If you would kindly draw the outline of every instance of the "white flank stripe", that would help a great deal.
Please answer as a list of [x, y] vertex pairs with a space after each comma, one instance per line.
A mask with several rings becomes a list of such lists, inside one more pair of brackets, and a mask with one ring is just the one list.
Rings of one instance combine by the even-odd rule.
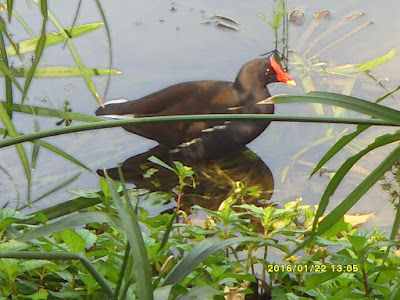
[[113, 99], [115, 100], [110, 100], [105, 102], [104, 105], [115, 104], [119, 104], [124, 103], [129, 101], [125, 99]]
[[102, 115], [100, 116], [113, 119], [128, 120], [134, 118], [135, 118], [133, 114], [127, 114], [123, 115]]

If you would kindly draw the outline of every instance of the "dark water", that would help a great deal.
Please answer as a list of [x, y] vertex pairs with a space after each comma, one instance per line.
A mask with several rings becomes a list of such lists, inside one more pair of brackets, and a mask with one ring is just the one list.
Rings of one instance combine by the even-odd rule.
[[[239, 69], [245, 62], [273, 49], [274, 40], [273, 31], [256, 13], [272, 14], [272, 1], [199, 1], [107, 1], [102, 3], [111, 29], [113, 52], [113, 68], [124, 71], [121, 75], [113, 76], [106, 99], [122, 98], [135, 99], [172, 84], [190, 80], [212, 79], [233, 80]], [[328, 181], [327, 175], [308, 178], [313, 167], [346, 127], [341, 125], [323, 125], [274, 123], [257, 139], [250, 144], [249, 148], [258, 154], [275, 176], [275, 190], [272, 200], [281, 204], [299, 197], [305, 198], [303, 203], [313, 205], [317, 203]], [[300, 9], [305, 12], [304, 22], [301, 26], [289, 25], [289, 47], [294, 52], [316, 11], [329, 10], [331, 14], [316, 31], [316, 36], [354, 11], [363, 11], [365, 15], [324, 39], [316, 50], [334, 41], [368, 20], [374, 22], [320, 55], [319, 60], [332, 66], [350, 63], [360, 63], [383, 55], [400, 44], [400, 22], [397, 15], [400, 5], [399, 1], [344, 1], [338, 2], [314, 0], [310, 1], [291, 1], [286, 4], [289, 10]], [[152, 147], [155, 143], [127, 133], [120, 129], [111, 129], [52, 138], [46, 140], [60, 147], [95, 170], [104, 167], [111, 167], [115, 164]], [[69, 101], [74, 111], [90, 114], [98, 107], [81, 78], [35, 80], [29, 92], [30, 104], [62, 108], [65, 100]], [[42, 149], [33, 178], [33, 199], [82, 170], [52, 154]], [[8, 201], [12, 207], [17, 195], [15, 185], [19, 191], [21, 201], [25, 199], [26, 190], [23, 171], [12, 147], [0, 150], [0, 166], [8, 171], [12, 179], [0, 172], [0, 193], [2, 205]], [[93, 67], [108, 67], [108, 49], [105, 30], [99, 29], [72, 41], [86, 65]], [[384, 194], [377, 186], [361, 200], [351, 213], [377, 212], [366, 227], [376, 226], [385, 227], [393, 214]], [[350, 174], [331, 201], [333, 207], [385, 157], [387, 150], [375, 152], [362, 161]], [[360, 75], [352, 91], [352, 95], [374, 101], [386, 92], [366, 75]], [[390, 90], [396, 87], [400, 81], [398, 69], [400, 58], [396, 56], [388, 62], [372, 71], [378, 79], [390, 78], [382, 83]], [[73, 21], [77, 1], [58, 1], [49, 2], [50, 8], [64, 26], [69, 27]], [[42, 65], [74, 65], [68, 49], [59, 45], [46, 49]], [[376, 135], [384, 133], [387, 129], [379, 129], [363, 136], [357, 145], [339, 155], [337, 160], [328, 165], [328, 169], [334, 171], [344, 158], [370, 143]], [[318, 89], [339, 92], [348, 78], [312, 75]], [[84, 1], [76, 24], [82, 24], [101, 21], [93, 1]], [[22, 2], [15, 8], [32, 27], [36, 35], [40, 32], [39, 10], [35, 7], [28, 11]], [[214, 13], [221, 14], [239, 21], [239, 31], [225, 29], [212, 24], [204, 24]], [[304, 105], [277, 105], [276, 113], [287, 114], [291, 113], [314, 114], [312, 106]], [[97, 188], [97, 175], [83, 171], [80, 179], [68, 188]], [[270, 87], [271, 93], [304, 93], [301, 85], [291, 88], [281, 84]], [[15, 120], [18, 131], [31, 132], [33, 121], [29, 118], [16, 116]], [[64, 191], [42, 200], [41, 207], [66, 200], [70, 196]], [[29, 37], [20, 25], [12, 25], [13, 38], [18, 41]], [[301, 153], [304, 149], [325, 136], [332, 128], [332, 139]], [[56, 120], [41, 118], [41, 129], [52, 128]], [[94, 78], [97, 88], [103, 93], [106, 83], [106, 78]], [[398, 95], [384, 103], [399, 108]], [[295, 78], [299, 84], [298, 73], [293, 72]], [[48, 30], [55, 30], [54, 26], [49, 25]]]

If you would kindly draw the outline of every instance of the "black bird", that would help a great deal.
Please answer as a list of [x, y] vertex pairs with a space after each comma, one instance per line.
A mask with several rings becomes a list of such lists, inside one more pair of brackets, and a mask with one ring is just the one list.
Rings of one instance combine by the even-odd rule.
[[[294, 81], [285, 73], [273, 58], [260, 58], [246, 63], [239, 72], [234, 82], [210, 80], [204, 81], [193, 81], [176, 84], [139, 99], [131, 101], [123, 100], [114, 100], [107, 102], [105, 108], [98, 108], [95, 115], [102, 115], [114, 118], [162, 116], [177, 115], [250, 113], [257, 114], [274, 114], [274, 104], [257, 105], [258, 102], [271, 96], [266, 85], [275, 82], [283, 82], [291, 85], [295, 85]], [[124, 126], [125, 130], [156, 141], [170, 148], [170, 152], [184, 158], [198, 160], [209, 160], [216, 159], [244, 146], [261, 134], [271, 122], [263, 120], [257, 121], [218, 121], [176, 122], [164, 124], [157, 123], [137, 125], [130, 125]]]

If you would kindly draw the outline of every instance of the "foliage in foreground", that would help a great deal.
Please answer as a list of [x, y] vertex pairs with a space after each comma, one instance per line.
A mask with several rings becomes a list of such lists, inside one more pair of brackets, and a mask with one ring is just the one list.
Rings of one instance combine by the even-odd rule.
[[[239, 294], [245, 299], [245, 295], [291, 299], [313, 298], [324, 299], [372, 298], [395, 299], [400, 296], [399, 253], [389, 248], [397, 244], [389, 240], [376, 230], [367, 232], [356, 229], [342, 219], [316, 240], [315, 244], [299, 257], [289, 256], [291, 250], [304, 240], [308, 233], [315, 213], [309, 206], [301, 205], [300, 199], [286, 204], [284, 208], [270, 207], [262, 208], [247, 204], [235, 205], [234, 200], [249, 192], [245, 188], [224, 201], [217, 212], [196, 206], [192, 208], [196, 212], [206, 212], [207, 217], [201, 221], [194, 219], [179, 223], [175, 222], [176, 215], [164, 214], [152, 216], [143, 208], [139, 208], [137, 216], [129, 198], [138, 194], [127, 191], [107, 178], [100, 180], [101, 192], [76, 190], [80, 201], [97, 199], [99, 203], [85, 210], [46, 225], [28, 225], [27, 218], [7, 208], [1, 211], [0, 293], [1, 297], [13, 297], [35, 299], [110, 299], [188, 299], [205, 299], [209, 298], [220, 299]], [[39, 212], [35, 218], [44, 222], [47, 216]], [[158, 199], [160, 194], [156, 193], [148, 196]]]

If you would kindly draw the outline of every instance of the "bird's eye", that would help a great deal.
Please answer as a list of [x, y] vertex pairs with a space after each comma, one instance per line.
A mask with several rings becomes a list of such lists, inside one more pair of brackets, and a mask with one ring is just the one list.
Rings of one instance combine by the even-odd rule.
[[268, 75], [270, 70], [268, 67], [266, 70], [266, 75]]

